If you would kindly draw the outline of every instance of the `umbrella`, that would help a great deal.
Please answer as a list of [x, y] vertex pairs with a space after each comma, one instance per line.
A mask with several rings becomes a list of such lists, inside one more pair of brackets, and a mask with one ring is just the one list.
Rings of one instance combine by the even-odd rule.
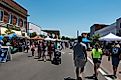
[[36, 36], [30, 39], [37, 40], [43, 40], [43, 38], [39, 36]]
[[0, 36], [0, 40], [2, 40], [4, 38], [1, 34]]
[[82, 38], [82, 42], [89, 42], [91, 41], [86, 38]]
[[12, 38], [17, 36], [17, 34], [15, 33], [11, 34], [8, 35], [9, 39], [13, 39]]
[[56, 41], [56, 39], [50, 38], [48, 37], [43, 40], [50, 41]]

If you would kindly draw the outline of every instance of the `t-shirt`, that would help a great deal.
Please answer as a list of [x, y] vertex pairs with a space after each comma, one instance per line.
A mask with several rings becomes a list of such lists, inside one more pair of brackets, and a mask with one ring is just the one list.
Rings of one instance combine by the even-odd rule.
[[101, 49], [98, 49], [97, 52], [95, 48], [93, 49], [92, 50], [92, 57], [95, 58], [101, 58], [102, 53], [103, 54]]
[[121, 52], [121, 49], [117, 47], [113, 47], [111, 50], [112, 57], [118, 57]]
[[76, 43], [73, 48], [74, 54], [74, 58], [77, 58], [84, 59], [85, 57], [84, 51], [86, 48], [83, 44], [79, 43]]

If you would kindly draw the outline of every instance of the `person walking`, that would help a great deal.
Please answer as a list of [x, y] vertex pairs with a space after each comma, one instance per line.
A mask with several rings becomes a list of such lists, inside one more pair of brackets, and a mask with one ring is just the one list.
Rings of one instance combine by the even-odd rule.
[[94, 76], [96, 80], [97, 80], [98, 72], [98, 68], [100, 67], [102, 56], [103, 52], [102, 54], [102, 49], [98, 46], [100, 45], [96, 43], [94, 48], [93, 48], [91, 53], [93, 62], [94, 64]]
[[54, 52], [55, 49], [54, 42], [51, 42], [51, 40], [49, 46], [48, 44], [48, 49], [49, 61], [53, 60], [52, 59], [52, 56]]
[[46, 52], [47, 44], [44, 40], [42, 43], [42, 59], [45, 63], [46, 61]]
[[113, 47], [112, 46], [110, 53], [111, 53], [110, 57], [111, 55], [113, 69], [113, 77], [116, 78], [117, 78], [116, 73], [117, 73], [117, 69], [121, 58], [121, 49], [119, 45], [115, 43]]
[[34, 56], [35, 48], [34, 42], [31, 46], [32, 56]]
[[86, 44], [85, 46], [82, 42], [82, 38], [80, 35], [78, 38], [78, 42], [74, 45], [73, 50], [74, 51], [73, 54], [74, 63], [76, 68], [75, 73], [76, 71], [76, 74], [77, 80], [82, 80], [82, 74], [81, 74], [84, 70], [85, 64], [87, 60], [86, 46]]
[[29, 43], [28, 41], [26, 47], [27, 52], [28, 54], [29, 47]]

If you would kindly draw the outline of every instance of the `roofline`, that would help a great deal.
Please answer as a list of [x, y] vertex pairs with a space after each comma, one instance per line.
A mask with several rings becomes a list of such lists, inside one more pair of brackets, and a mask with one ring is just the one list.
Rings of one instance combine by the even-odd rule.
[[26, 9], [15, 1], [13, 0], [12, 1], [20, 7], [28, 12], [28, 10]]

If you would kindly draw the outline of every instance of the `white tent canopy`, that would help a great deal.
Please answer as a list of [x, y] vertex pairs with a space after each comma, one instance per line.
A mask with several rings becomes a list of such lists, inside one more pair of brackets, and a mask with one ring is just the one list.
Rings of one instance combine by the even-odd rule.
[[110, 33], [105, 36], [98, 39], [101, 41], [121, 41], [121, 37], [115, 35], [111, 33]]
[[56, 39], [51, 38], [47, 37], [43, 40], [50, 41], [56, 41]]

